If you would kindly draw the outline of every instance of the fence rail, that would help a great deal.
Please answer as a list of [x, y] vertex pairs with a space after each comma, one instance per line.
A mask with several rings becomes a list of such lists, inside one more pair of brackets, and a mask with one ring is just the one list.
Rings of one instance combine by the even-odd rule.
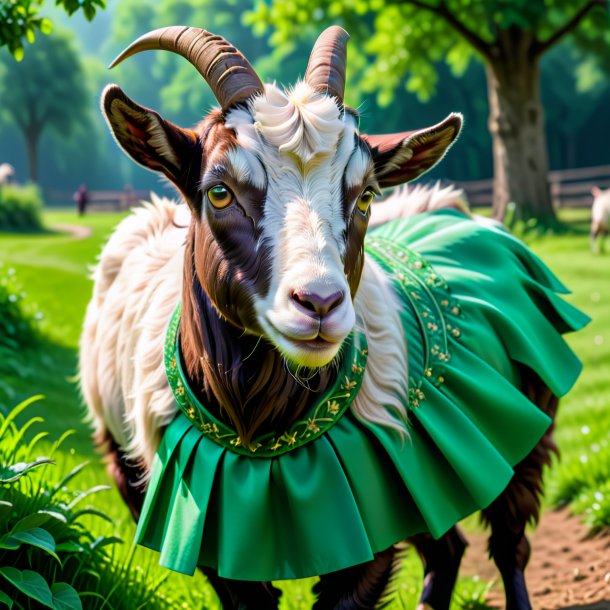
[[[146, 200], [150, 198], [150, 190], [137, 190], [127, 187], [122, 190], [94, 190], [88, 191], [88, 200], [87, 209], [92, 211], [115, 210], [124, 210], [136, 205], [142, 200]], [[50, 189], [45, 191], [45, 200], [52, 204], [66, 204], [74, 201], [73, 198], [74, 193], [67, 191]]]
[[[610, 188], [610, 164], [592, 167], [571, 169], [567, 170], [556, 170], [548, 173], [548, 179], [551, 191], [552, 202], [555, 207], [589, 207], [592, 202], [591, 189], [596, 186], [602, 189]], [[484, 207], [492, 205], [493, 185], [493, 179], [456, 182], [456, 185], [464, 190], [472, 207]]]
[[[592, 204], [591, 188], [597, 186], [603, 189], [610, 188], [610, 164], [601, 166], [553, 171], [549, 172], [548, 177], [554, 207], [588, 207]], [[124, 210], [136, 205], [142, 200], [149, 199], [150, 193], [146, 190], [135, 190], [128, 187], [122, 190], [95, 190], [88, 192], [89, 200], [88, 209], [97, 210]], [[493, 179], [472, 181], [462, 181], [454, 183], [464, 190], [472, 207], [484, 207], [492, 205]], [[46, 200], [52, 203], [65, 203], [73, 201], [73, 193], [68, 191], [49, 190], [45, 192]]]

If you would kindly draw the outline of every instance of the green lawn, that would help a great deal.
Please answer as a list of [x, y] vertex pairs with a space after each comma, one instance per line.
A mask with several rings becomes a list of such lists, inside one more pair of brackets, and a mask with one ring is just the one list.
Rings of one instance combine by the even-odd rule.
[[91, 296], [92, 284], [88, 278], [90, 266], [94, 263], [107, 236], [123, 215], [117, 214], [99, 214], [82, 219], [69, 212], [57, 211], [44, 214], [47, 228], [57, 224], [84, 224], [92, 229], [91, 236], [85, 239], [75, 239], [70, 235], [50, 231], [46, 233], [29, 235], [25, 234], [0, 233], [0, 260], [6, 267], [15, 269], [18, 280], [24, 291], [35, 304], [43, 315], [40, 325], [44, 339], [43, 346], [20, 355], [21, 374], [10, 381], [10, 391], [0, 396], [0, 404], [15, 404], [33, 394], [43, 393], [48, 399], [38, 406], [52, 436], [59, 436], [68, 424], [79, 432], [73, 439], [73, 446], [85, 454], [91, 454], [91, 444], [85, 427], [81, 422], [82, 413], [74, 377], [76, 370], [76, 350], [86, 306]]
[[[92, 449], [87, 428], [82, 421], [83, 412], [74, 378], [77, 346], [85, 308], [93, 288], [87, 274], [109, 233], [123, 215], [114, 213], [99, 213], [80, 218], [68, 211], [48, 211], [45, 215], [45, 224], [82, 224], [92, 229], [91, 236], [83, 239], [53, 232], [31, 235], [0, 234], [0, 262], [14, 269], [25, 291], [44, 315], [41, 325], [44, 340], [39, 349], [20, 354], [18, 363], [20, 374], [9, 377], [10, 392], [0, 393], [0, 405], [6, 408], [33, 394], [43, 393], [47, 398], [36, 406], [37, 411], [45, 420], [52, 439], [56, 438], [69, 427], [77, 431], [64, 446], [60, 467], [67, 467], [86, 459], [92, 463], [82, 476], [82, 487], [109, 482], [103, 465]], [[582, 332], [567, 339], [584, 362], [584, 371], [576, 387], [562, 402], [557, 427], [557, 435], [563, 458], [547, 475], [549, 500], [555, 502], [575, 501], [575, 505], [594, 525], [610, 521], [610, 408], [610, 285], [610, 258], [591, 255], [586, 233], [539, 237], [529, 244], [574, 292], [569, 299], [593, 318], [593, 322]], [[138, 548], [137, 563], [150, 569], [153, 578], [168, 577], [159, 591], [189, 608], [218, 607], [214, 596], [200, 574], [193, 579], [168, 573], [156, 566], [157, 554]], [[399, 580], [397, 600], [393, 607], [414, 607], [421, 581], [421, 568], [416, 556], [410, 554]], [[100, 508], [114, 518], [116, 531], [126, 541], [132, 540], [134, 527], [116, 492], [107, 492]], [[311, 606], [310, 580], [283, 585], [287, 594], [282, 606], [286, 610], [305, 609]], [[485, 584], [462, 580], [460, 587], [463, 597], [472, 600]], [[569, 220], [586, 227], [586, 219], [581, 213], [568, 212]], [[126, 543], [123, 556], [130, 551]]]

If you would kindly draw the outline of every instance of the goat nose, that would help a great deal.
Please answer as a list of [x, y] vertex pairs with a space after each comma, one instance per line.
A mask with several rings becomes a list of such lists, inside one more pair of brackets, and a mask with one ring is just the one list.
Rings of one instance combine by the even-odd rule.
[[301, 308], [320, 316], [326, 315], [341, 304], [344, 298], [344, 292], [339, 290], [325, 296], [307, 290], [298, 290], [291, 293], [292, 300]]

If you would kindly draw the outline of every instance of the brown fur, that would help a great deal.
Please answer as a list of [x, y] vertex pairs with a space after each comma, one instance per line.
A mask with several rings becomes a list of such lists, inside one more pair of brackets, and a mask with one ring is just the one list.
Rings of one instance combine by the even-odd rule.
[[126, 458], [124, 453], [118, 446], [112, 437], [108, 434], [105, 438], [99, 439], [94, 439], [95, 446], [106, 456], [107, 471], [110, 477], [114, 480], [121, 495], [136, 522], [139, 518], [143, 502], [145, 489], [145, 483], [142, 483], [145, 473], [143, 469], [130, 463]]
[[395, 546], [376, 554], [372, 561], [326, 575], [321, 576], [319, 581], [314, 587], [314, 592], [317, 596], [317, 600], [312, 610], [366, 610], [386, 607], [388, 602], [380, 601], [387, 590], [391, 581], [400, 568], [400, 556]]
[[[208, 409], [235, 429], [244, 445], [249, 446], [254, 437], [273, 430], [280, 432], [284, 430], [308, 408], [318, 396], [328, 388], [334, 379], [334, 370], [328, 367], [316, 372], [305, 387], [293, 375], [276, 348], [263, 339], [252, 335], [244, 335], [242, 330], [221, 317], [203, 290], [192, 266], [187, 264], [185, 268], [185, 292], [183, 296], [183, 311], [181, 323], [181, 347], [186, 369], [189, 373], [191, 387], [197, 392]], [[187, 256], [192, 256], [187, 247]]]
[[[365, 215], [355, 206], [356, 201], [371, 180], [373, 176], [366, 176], [362, 183], [349, 187], [344, 182], [343, 191], [343, 205], [345, 220], [347, 224], [346, 236], [346, 248], [344, 260], [344, 269], [352, 298], [356, 296], [361, 277], [364, 261], [364, 241], [371, 213], [370, 209]], [[364, 146], [359, 140], [359, 147]]]

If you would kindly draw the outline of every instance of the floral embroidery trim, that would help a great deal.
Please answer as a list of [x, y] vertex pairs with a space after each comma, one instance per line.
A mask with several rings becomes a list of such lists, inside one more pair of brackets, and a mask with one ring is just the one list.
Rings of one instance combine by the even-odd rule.
[[292, 450], [314, 440], [323, 434], [337, 422], [349, 407], [359, 390], [364, 376], [368, 352], [365, 333], [356, 328], [345, 341], [342, 351], [342, 368], [334, 385], [309, 411], [305, 417], [293, 423], [290, 428], [281, 434], [268, 433], [255, 439], [251, 447], [244, 446], [236, 432], [208, 412], [189, 387], [180, 361], [179, 344], [179, 329], [182, 304], [178, 304], [171, 319], [166, 336], [164, 356], [167, 377], [177, 404], [188, 419], [203, 435], [233, 452], [248, 456], [265, 458], [277, 456]]
[[452, 297], [449, 286], [442, 276], [424, 259], [417, 253], [390, 240], [373, 236], [367, 240], [365, 249], [374, 259], [391, 272], [396, 282], [413, 308], [421, 329], [421, 334], [424, 341], [424, 368], [423, 377], [417, 380], [410, 377], [408, 395], [410, 409], [418, 409], [426, 399], [425, 384], [430, 383], [439, 388], [445, 381], [445, 365], [451, 360], [450, 340], [458, 340], [461, 336], [459, 321], [463, 314], [460, 306], [456, 299]]

